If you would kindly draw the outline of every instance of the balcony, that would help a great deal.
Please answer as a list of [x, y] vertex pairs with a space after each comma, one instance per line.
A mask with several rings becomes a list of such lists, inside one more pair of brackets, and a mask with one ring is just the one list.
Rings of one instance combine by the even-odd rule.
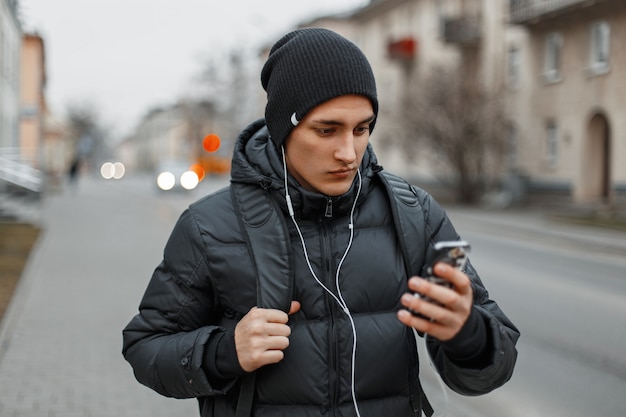
[[510, 0], [510, 19], [511, 23], [526, 25], [537, 23], [546, 20], [560, 17], [583, 8], [594, 6], [600, 3], [605, 3], [613, 0]]
[[480, 21], [478, 18], [462, 17], [460, 18], [448, 18], [444, 20], [443, 27], [443, 38], [446, 43], [457, 44], [463, 46], [478, 46], [481, 40], [481, 34]]
[[417, 54], [417, 46], [418, 44], [416, 39], [412, 37], [407, 37], [398, 39], [388, 42], [387, 49], [387, 54], [388, 58], [392, 60], [409, 62], [415, 59]]

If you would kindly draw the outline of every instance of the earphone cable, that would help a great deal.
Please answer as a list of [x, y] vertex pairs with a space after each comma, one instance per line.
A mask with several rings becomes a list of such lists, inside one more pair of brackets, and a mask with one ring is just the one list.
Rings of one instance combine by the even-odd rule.
[[349, 241], [346, 249], [338, 265], [335, 279], [337, 292], [351, 324], [353, 335], [352, 360], [351, 379], [351, 392], [357, 416], [360, 417], [360, 414], [356, 397], [355, 378], [357, 339], [356, 327], [353, 318], [343, 297], [339, 283], [339, 274], [344, 261], [352, 245], [354, 234], [354, 213], [358, 198], [360, 195], [362, 184], [362, 178], [359, 170], [357, 168], [357, 172], [359, 179], [359, 184], [350, 213], [350, 221], [349, 225], [350, 235]]
[[287, 171], [284, 148], [285, 147], [281, 147], [282, 152], [284, 172], [285, 198], [289, 213], [300, 239], [306, 263], [311, 274], [320, 287], [324, 289], [337, 303], [347, 316], [350, 322], [353, 336], [353, 342], [351, 360], [351, 393], [353, 403], [357, 417], [361, 417], [356, 397], [355, 380], [357, 337], [354, 320], [341, 293], [339, 282], [339, 274], [343, 263], [352, 245], [354, 234], [354, 213], [357, 201], [361, 191], [362, 181], [360, 172], [357, 168], [357, 173], [359, 177], [359, 184], [355, 198], [350, 213], [350, 221], [349, 225], [350, 235], [348, 244], [340, 261], [337, 268], [335, 280], [338, 295], [337, 296], [324, 285], [319, 279], [315, 273], [310, 262], [306, 245], [303, 235], [297, 223], [288, 189]]

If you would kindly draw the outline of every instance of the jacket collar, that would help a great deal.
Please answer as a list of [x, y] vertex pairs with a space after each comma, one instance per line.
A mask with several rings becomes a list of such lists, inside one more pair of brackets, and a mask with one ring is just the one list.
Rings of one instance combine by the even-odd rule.
[[[231, 182], [255, 184], [269, 191], [272, 197], [283, 210], [287, 212], [284, 184], [284, 172], [282, 156], [279, 150], [270, 139], [264, 119], [258, 119], [242, 131], [235, 143], [231, 171]], [[296, 218], [301, 219], [310, 219], [327, 218], [348, 213], [352, 206], [359, 184], [358, 175], [348, 192], [340, 196], [330, 197], [317, 192], [308, 191], [300, 186], [294, 178], [288, 175], [289, 192]], [[360, 169], [362, 181], [358, 204], [362, 201], [368, 193], [372, 177], [382, 168], [377, 163], [377, 159], [370, 145], [368, 145]]]

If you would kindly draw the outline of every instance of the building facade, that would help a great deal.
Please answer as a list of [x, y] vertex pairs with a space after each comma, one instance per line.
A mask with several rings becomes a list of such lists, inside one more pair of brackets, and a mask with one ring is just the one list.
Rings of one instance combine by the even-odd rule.
[[217, 149], [207, 152], [203, 147], [203, 138], [208, 134], [223, 131], [213, 103], [203, 101], [199, 102], [182, 101], [169, 107], [157, 108], [146, 114], [137, 126], [134, 132], [117, 147], [118, 155], [130, 171], [140, 171], [149, 172], [155, 170], [161, 163], [171, 161], [184, 162], [190, 165], [199, 164], [203, 169], [205, 174], [223, 174], [229, 171], [232, 152], [232, 141], [223, 140]]
[[383, 163], [406, 176], [428, 181], [437, 168], [429, 156], [429, 148], [419, 149], [416, 158], [406, 161], [407, 148], [389, 145], [391, 136], [411, 133], [403, 132], [394, 114], [399, 114], [407, 101], [406, 94], [418, 94], [406, 87], [437, 67], [458, 67], [466, 79], [489, 90], [503, 92], [507, 128], [501, 134], [507, 150], [500, 171], [503, 185], [507, 188], [507, 178], [530, 195], [557, 197], [579, 204], [596, 203], [612, 205], [626, 194], [626, 97], [626, 35], [626, 2], [619, 0], [440, 0], [372, 0], [368, 5], [345, 16], [332, 16], [308, 22], [305, 26], [321, 26], [336, 30], [357, 43], [370, 59], [379, 84], [380, 116], [372, 140]]
[[0, 148], [5, 153], [14, 153], [19, 147], [20, 88], [20, 52], [22, 37], [22, 28], [18, 16], [18, 0], [0, 0]]
[[442, 157], [415, 127], [419, 124], [420, 108], [427, 101], [425, 91], [434, 89], [430, 81], [440, 69], [446, 68], [463, 78], [463, 83], [474, 85], [492, 94], [503, 88], [505, 51], [503, 39], [505, 31], [506, 3], [487, 0], [373, 0], [366, 6], [343, 17], [344, 24], [339, 24], [337, 16], [317, 19], [306, 26], [323, 26], [337, 31], [357, 43], [368, 57], [377, 79], [380, 109], [377, 125], [372, 138], [380, 162], [386, 167], [433, 191], [446, 189], [439, 184], [442, 178], [458, 178], [457, 170], [441, 163]]
[[626, 71], [626, 3], [620, 0], [598, 0], [591, 2], [580, 0], [512, 0], [510, 4], [511, 35], [507, 40], [509, 68], [509, 103], [512, 120], [511, 131], [517, 150], [516, 163], [535, 189], [570, 196], [574, 202], [582, 204], [599, 203], [611, 205], [617, 202], [626, 190]]
[[46, 112], [46, 108], [44, 92], [46, 83], [44, 48], [44, 40], [36, 34], [24, 34], [22, 38], [20, 82], [20, 133], [19, 146], [24, 160], [34, 161], [34, 165], [39, 165], [40, 158], [39, 153], [43, 146], [43, 134], [44, 116]]

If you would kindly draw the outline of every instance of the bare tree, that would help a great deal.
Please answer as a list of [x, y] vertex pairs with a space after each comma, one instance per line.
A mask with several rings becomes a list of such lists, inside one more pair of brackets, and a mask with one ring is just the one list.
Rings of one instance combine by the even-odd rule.
[[72, 103], [67, 106], [66, 113], [70, 139], [74, 145], [74, 164], [79, 162], [89, 165], [93, 164], [96, 160], [107, 156], [110, 152], [105, 142], [106, 130], [99, 118], [99, 114], [95, 107], [89, 103]]
[[459, 200], [464, 203], [476, 203], [491, 183], [500, 173], [506, 149], [506, 121], [501, 91], [490, 92], [476, 82], [474, 77], [468, 77], [463, 71], [440, 68], [435, 68], [429, 76], [412, 86], [405, 99], [403, 122], [409, 134], [402, 135], [408, 158], [413, 156], [417, 147], [422, 153], [424, 146], [431, 151], [435, 169], [434, 175], [442, 182], [452, 184]]
[[197, 78], [202, 100], [214, 103], [214, 109], [216, 120], [216, 127], [221, 135], [228, 143], [228, 147], [232, 148], [232, 143], [245, 125], [260, 115], [262, 108], [256, 105], [256, 96], [250, 96], [251, 82], [260, 90], [260, 83], [252, 71], [258, 58], [249, 56], [244, 49], [233, 49], [223, 55], [217, 54], [208, 57], [207, 62], [203, 67]]

